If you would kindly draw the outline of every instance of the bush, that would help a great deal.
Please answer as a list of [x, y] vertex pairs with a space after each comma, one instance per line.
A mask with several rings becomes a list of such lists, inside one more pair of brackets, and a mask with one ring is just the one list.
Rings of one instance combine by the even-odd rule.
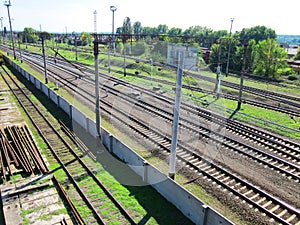
[[294, 72], [294, 70], [293, 69], [288, 67], [289, 68], [281, 68], [277, 70], [277, 74], [278, 73], [284, 76], [292, 75]]
[[297, 75], [293, 74], [294, 75], [289, 75], [288, 78], [288, 80], [293, 81], [298, 79]]

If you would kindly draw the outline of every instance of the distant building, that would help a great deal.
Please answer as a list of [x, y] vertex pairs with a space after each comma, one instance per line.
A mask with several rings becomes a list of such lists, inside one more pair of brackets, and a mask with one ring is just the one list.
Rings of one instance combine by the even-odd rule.
[[298, 48], [300, 45], [291, 45], [283, 43], [281, 43], [280, 46], [281, 47], [285, 49], [286, 49], [288, 55], [288, 59], [290, 59], [291, 58], [297, 54]]
[[198, 50], [196, 47], [190, 46], [170, 45], [168, 47], [167, 64], [173, 66], [177, 67], [178, 61], [178, 52], [182, 52], [183, 54], [183, 69], [190, 70], [197, 70]]

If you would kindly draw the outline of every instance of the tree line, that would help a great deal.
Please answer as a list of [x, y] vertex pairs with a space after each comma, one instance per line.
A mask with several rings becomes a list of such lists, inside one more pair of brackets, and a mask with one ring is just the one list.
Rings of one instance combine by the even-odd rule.
[[244, 28], [240, 31], [231, 34], [226, 30], [221, 30], [215, 31], [210, 28], [197, 25], [196, 26], [192, 26], [184, 30], [180, 28], [173, 27], [169, 29], [167, 25], [161, 24], [156, 27], [143, 27], [140, 21], [135, 22], [131, 25], [130, 17], [125, 17], [122, 27], [118, 27], [116, 33], [121, 34], [147, 35], [151, 36], [160, 35], [161, 38], [165, 35], [164, 41], [170, 42], [175, 41], [179, 44], [192, 45], [199, 47], [206, 47], [210, 48], [209, 66], [211, 70], [215, 71], [219, 64], [222, 72], [240, 73], [242, 68], [243, 50], [246, 44], [247, 46], [246, 57], [246, 63], [245, 67], [247, 73], [269, 78], [275, 79], [282, 75], [287, 75], [296, 73], [288, 65], [286, 61], [287, 57], [287, 53], [285, 49], [281, 48], [277, 42], [277, 35], [275, 31], [265, 26], [256, 26], [249, 28]]
[[[196, 46], [201, 53], [201, 48], [206, 47], [210, 49], [209, 62], [209, 66], [212, 71], [216, 71], [218, 64], [222, 72], [227, 74], [227, 72], [239, 74], [242, 68], [243, 50], [245, 45], [247, 45], [245, 69], [247, 73], [274, 79], [282, 75], [287, 75], [296, 73], [288, 66], [286, 61], [287, 57], [287, 52], [279, 46], [276, 40], [277, 36], [275, 31], [264, 26], [257, 26], [249, 28], [244, 28], [240, 31], [231, 34], [226, 30], [221, 30], [215, 31], [210, 28], [197, 25], [188, 28], [184, 30], [180, 28], [173, 27], [169, 29], [167, 25], [161, 24], [156, 27], [143, 27], [141, 22], [134, 22], [132, 26], [130, 17], [126, 17], [123, 22], [123, 26], [116, 29], [116, 34], [134, 35], [139, 38], [139, 35], [153, 37], [159, 35], [159, 40], [168, 43], [173, 43]], [[35, 42], [39, 39], [38, 32], [31, 28], [25, 28], [22, 37], [24, 42]], [[92, 35], [83, 31], [77, 38], [81, 41], [83, 45], [91, 44], [92, 40]], [[147, 40], [138, 40], [138, 38], [134, 41], [139, 41], [146, 49], [147, 45]], [[158, 53], [163, 51], [159, 51], [159, 43], [151, 51]], [[50, 38], [51, 34], [45, 36]], [[127, 42], [124, 38], [123, 43]], [[157, 58], [161, 57], [157, 54]]]

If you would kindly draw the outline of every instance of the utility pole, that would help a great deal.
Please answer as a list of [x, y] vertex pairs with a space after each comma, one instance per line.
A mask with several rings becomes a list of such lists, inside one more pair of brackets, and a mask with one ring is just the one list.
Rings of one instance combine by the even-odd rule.
[[75, 37], [74, 41], [75, 47], [75, 56], [77, 62], [78, 59], [78, 54], [77, 41], [77, 36], [75, 32]]
[[126, 41], [124, 42], [123, 55], [124, 60], [123, 67], [123, 73], [125, 77], [126, 75], [126, 46], [125, 48]]
[[49, 83], [48, 82], [47, 68], [46, 59], [45, 51], [44, 40], [44, 34], [41, 34], [42, 46], [42, 51], [44, 63], [44, 68], [45, 80], [45, 84]]
[[110, 69], [111, 71], [110, 66], [110, 39], [108, 39], [107, 47], [108, 61], [108, 73], [110, 73]]
[[[229, 67], [230, 54], [231, 46], [231, 40], [230, 40], [228, 48], [228, 55], [226, 69], [226, 78], [228, 76], [229, 72], [228, 73]], [[232, 27], [232, 23], [233, 25], [234, 18], [231, 18], [231, 23], [229, 36], [231, 39]]]
[[246, 57], [247, 48], [248, 44], [249, 43], [245, 42], [244, 45], [243, 59], [242, 59], [243, 61], [241, 74], [240, 81], [239, 91], [238, 100], [237, 110], [239, 110], [241, 108], [242, 100], [243, 85], [243, 81], [245, 73]]
[[8, 15], [9, 19], [10, 29], [12, 44], [13, 50], [14, 59], [16, 59], [16, 55], [15, 50], [14, 41], [12, 27], [10, 15], [9, 6], [11, 6], [11, 4], [10, 0], [5, 0], [4, 3], [5, 6], [7, 6]]
[[213, 91], [217, 92], [217, 99], [219, 98], [220, 94], [221, 81], [222, 77], [221, 70], [222, 72], [221, 64], [221, 60], [222, 44], [222, 40], [221, 38], [219, 48], [218, 61], [218, 65], [216, 71], [216, 77], [215, 90]]
[[170, 150], [169, 174], [169, 178], [174, 179], [175, 178], [176, 158], [176, 151], [178, 139], [179, 118], [180, 110], [181, 95], [182, 85], [182, 78], [183, 70], [182, 72], [183, 62], [183, 52], [178, 52], [178, 65], [177, 72], [175, 97], [174, 112], [172, 128], [172, 138]]
[[112, 36], [113, 40], [112, 38], [113, 46], [114, 56], [116, 53], [115, 45], [114, 30], [114, 14], [117, 9], [115, 6], [110, 6], [110, 10], [112, 11]]
[[19, 49], [20, 57], [20, 61], [22, 64], [23, 60], [22, 62], [22, 57], [21, 44], [21, 36], [22, 38], [21, 34], [18, 33]]
[[96, 128], [97, 134], [100, 138], [101, 140], [101, 136], [100, 119], [100, 105], [99, 88], [99, 74], [98, 70], [99, 64], [98, 57], [99, 53], [98, 38], [97, 34], [95, 34], [94, 45], [94, 54], [95, 72], [95, 105], [96, 123]]

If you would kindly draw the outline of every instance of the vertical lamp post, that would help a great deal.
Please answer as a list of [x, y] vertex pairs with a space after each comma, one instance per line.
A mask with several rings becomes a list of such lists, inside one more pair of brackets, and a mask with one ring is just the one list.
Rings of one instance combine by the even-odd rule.
[[[229, 67], [230, 53], [231, 46], [231, 42], [229, 42], [228, 53], [227, 63], [226, 70], [226, 76], [227, 76], [229, 72], [228, 73]], [[232, 27], [232, 23], [233, 25], [234, 18], [229, 19], [231, 20], [231, 24], [230, 29], [229, 37], [231, 37]]]
[[5, 0], [4, 3], [5, 6], [7, 6], [8, 15], [9, 19], [10, 29], [12, 44], [13, 49], [14, 59], [16, 59], [16, 55], [15, 51], [14, 42], [12, 28], [11, 20], [10, 15], [9, 6], [11, 6], [11, 4], [10, 0]]
[[110, 6], [110, 10], [112, 11], [112, 33], [113, 37], [112, 38], [113, 46], [114, 54], [116, 54], [115, 49], [115, 45], [114, 30], [114, 12], [118, 9], [114, 6]]

